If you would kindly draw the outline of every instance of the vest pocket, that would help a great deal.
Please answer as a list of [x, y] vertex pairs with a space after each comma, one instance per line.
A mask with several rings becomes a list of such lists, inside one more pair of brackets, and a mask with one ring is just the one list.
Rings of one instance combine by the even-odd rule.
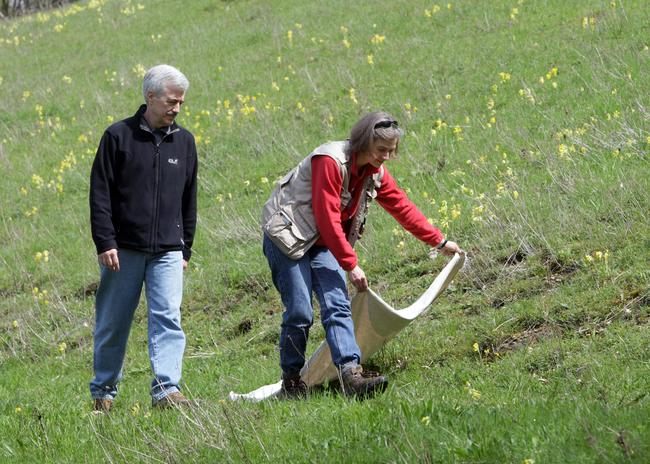
[[[317, 234], [305, 223], [296, 224], [294, 217], [294, 213], [289, 205], [285, 205], [274, 213], [263, 226], [263, 231], [286, 256], [292, 259], [300, 259], [304, 254], [315, 242], [317, 238]], [[304, 235], [309, 233], [309, 237]]]

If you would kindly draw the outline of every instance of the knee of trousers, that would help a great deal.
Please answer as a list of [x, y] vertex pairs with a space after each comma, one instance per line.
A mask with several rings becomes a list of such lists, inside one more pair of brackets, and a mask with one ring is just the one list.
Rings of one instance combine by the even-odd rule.
[[308, 329], [313, 323], [314, 316], [312, 308], [307, 304], [293, 304], [289, 305], [285, 304], [285, 310], [282, 316], [282, 326], [285, 327], [304, 328]]
[[313, 318], [308, 318], [304, 316], [300, 315], [289, 315], [291, 316], [284, 317], [282, 322], [281, 327], [285, 329], [305, 330], [309, 330], [313, 324]]
[[351, 308], [349, 304], [342, 304], [330, 306], [325, 309], [321, 309], [321, 318], [323, 323], [347, 319], [352, 317]]

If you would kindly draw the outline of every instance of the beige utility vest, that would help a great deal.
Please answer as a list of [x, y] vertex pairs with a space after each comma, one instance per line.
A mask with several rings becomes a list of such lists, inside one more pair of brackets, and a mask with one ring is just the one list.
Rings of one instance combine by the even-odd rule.
[[[348, 141], [336, 141], [323, 144], [314, 150], [283, 178], [278, 182], [271, 196], [264, 206], [262, 211], [261, 224], [264, 232], [290, 259], [299, 259], [318, 240], [319, 236], [312, 207], [312, 166], [311, 161], [314, 156], [321, 155], [328, 155], [337, 162], [343, 179], [341, 195], [341, 209], [345, 209], [353, 198], [348, 189], [350, 177], [351, 159]], [[382, 170], [380, 174], [376, 174], [377, 179], [371, 183], [371, 196], [376, 196], [375, 188], [380, 186]]]

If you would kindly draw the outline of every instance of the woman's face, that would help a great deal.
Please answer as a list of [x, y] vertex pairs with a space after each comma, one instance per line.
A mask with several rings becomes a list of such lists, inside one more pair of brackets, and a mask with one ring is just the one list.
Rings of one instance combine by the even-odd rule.
[[361, 167], [367, 164], [371, 164], [373, 167], [378, 168], [387, 160], [393, 156], [397, 148], [398, 138], [385, 140], [383, 139], [376, 139], [371, 143], [367, 152], [361, 153], [358, 155], [357, 162], [358, 167]]

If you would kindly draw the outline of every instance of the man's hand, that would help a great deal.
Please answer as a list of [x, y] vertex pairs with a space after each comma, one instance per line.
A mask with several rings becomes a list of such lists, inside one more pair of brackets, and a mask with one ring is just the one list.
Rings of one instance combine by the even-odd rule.
[[352, 270], [348, 272], [348, 277], [351, 282], [359, 292], [367, 291], [368, 287], [368, 282], [364, 272], [357, 264]]
[[183, 259], [183, 270], [186, 270], [188, 267], [188, 261]]
[[111, 249], [99, 254], [98, 259], [100, 263], [110, 270], [118, 273], [120, 269], [118, 255], [118, 249]]

